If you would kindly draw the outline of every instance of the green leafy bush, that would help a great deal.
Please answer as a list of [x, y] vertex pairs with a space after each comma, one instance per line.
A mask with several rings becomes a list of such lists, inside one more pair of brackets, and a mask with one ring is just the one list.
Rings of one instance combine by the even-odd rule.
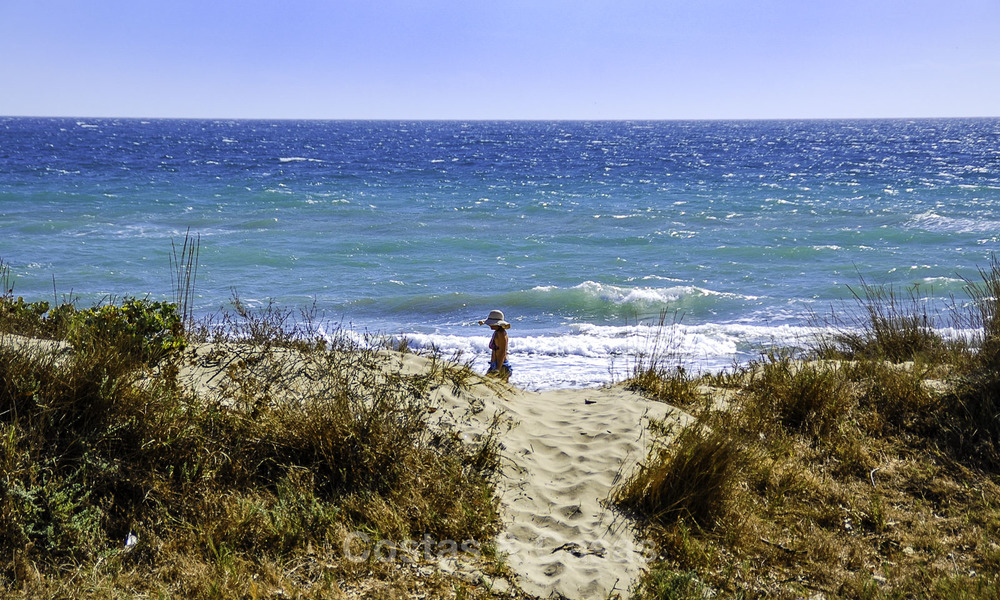
[[48, 302], [25, 302], [22, 297], [0, 296], [0, 331], [44, 338], [64, 339], [79, 350], [87, 350], [99, 345], [114, 345], [123, 355], [132, 357], [139, 363], [153, 364], [168, 354], [185, 348], [184, 323], [174, 303], [126, 297], [120, 304], [103, 304], [79, 311], [73, 304], [63, 304], [51, 309]]
[[49, 310], [49, 303], [44, 301], [38, 302], [27, 302], [21, 297], [15, 298], [9, 295], [0, 297], [0, 322], [4, 331], [29, 335], [41, 332], [45, 319], [45, 315]]
[[72, 313], [66, 339], [75, 346], [83, 347], [97, 343], [113, 343], [125, 353], [132, 353], [143, 362], [154, 363], [170, 352], [185, 348], [183, 322], [174, 303], [155, 302], [144, 299], [128, 298], [119, 305], [108, 304]]

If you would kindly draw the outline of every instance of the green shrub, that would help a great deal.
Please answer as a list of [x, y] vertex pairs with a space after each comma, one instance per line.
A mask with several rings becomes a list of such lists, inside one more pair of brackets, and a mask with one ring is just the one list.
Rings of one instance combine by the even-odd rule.
[[16, 333], [27, 332], [34, 332], [39, 326], [43, 320], [43, 315], [49, 311], [49, 303], [43, 301], [39, 302], [25, 302], [22, 297], [2, 296], [0, 300], [0, 323], [3, 323], [4, 330]]
[[120, 305], [106, 304], [71, 314], [67, 335], [68, 341], [78, 348], [88, 347], [95, 344], [108, 343], [115, 345], [122, 353], [137, 357], [141, 362], [154, 363], [173, 351], [183, 349], [185, 342], [182, 320], [174, 304], [165, 302], [155, 302], [144, 299], [127, 298]]
[[104, 304], [80, 311], [73, 304], [66, 304], [50, 309], [47, 302], [25, 302], [22, 298], [0, 297], [0, 331], [29, 336], [66, 340], [78, 350], [87, 351], [101, 345], [111, 345], [136, 363], [153, 364], [169, 354], [185, 347], [185, 335], [183, 323], [174, 304], [143, 299], [127, 298], [119, 304]]

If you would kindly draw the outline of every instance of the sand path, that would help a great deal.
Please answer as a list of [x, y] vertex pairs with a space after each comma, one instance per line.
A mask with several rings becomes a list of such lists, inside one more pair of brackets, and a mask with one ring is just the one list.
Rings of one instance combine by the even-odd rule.
[[499, 549], [507, 554], [507, 562], [520, 577], [516, 584], [526, 592], [545, 598], [603, 599], [620, 592], [623, 598], [638, 579], [646, 562], [642, 547], [627, 521], [605, 505], [618, 477], [646, 455], [648, 439], [646, 431], [649, 418], [662, 419], [679, 416], [678, 412], [663, 403], [651, 403], [620, 388], [540, 392], [522, 392], [511, 396], [506, 406], [517, 424], [502, 437], [506, 462], [500, 488], [506, 532], [498, 538]]
[[641, 541], [636, 539], [631, 523], [606, 505], [607, 500], [621, 473], [629, 473], [636, 462], [646, 457], [650, 440], [648, 426], [650, 419], [687, 421], [690, 417], [678, 409], [662, 403], [649, 401], [620, 387], [530, 392], [510, 388], [498, 392], [477, 384], [470, 392], [440, 391], [440, 399], [448, 409], [448, 417], [475, 440], [496, 415], [507, 424], [501, 428], [503, 471], [498, 484], [504, 528], [496, 544], [517, 576], [514, 583], [525, 592], [543, 598], [591, 599], [624, 598], [639, 579], [646, 562]]

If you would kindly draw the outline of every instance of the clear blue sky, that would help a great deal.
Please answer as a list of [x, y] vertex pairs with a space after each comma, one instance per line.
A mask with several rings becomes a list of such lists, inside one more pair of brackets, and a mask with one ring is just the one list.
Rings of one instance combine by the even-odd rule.
[[546, 119], [645, 118], [664, 119], [1000, 116], [1000, 0], [93, 0], [0, 0], [0, 115], [148, 117]]

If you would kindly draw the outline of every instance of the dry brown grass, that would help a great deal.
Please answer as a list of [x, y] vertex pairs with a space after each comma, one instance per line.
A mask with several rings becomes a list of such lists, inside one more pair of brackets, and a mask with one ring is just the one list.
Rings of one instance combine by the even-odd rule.
[[[715, 379], [714, 384], [737, 390], [726, 408], [700, 404], [696, 422], [648, 460], [617, 492], [619, 506], [637, 516], [661, 552], [636, 594], [638, 598], [768, 597], [883, 598], [996, 598], [1000, 591], [1000, 472], [998, 468], [1000, 384], [996, 322], [1000, 269], [995, 262], [972, 293], [981, 336], [970, 346], [950, 345], [927, 328], [923, 313], [907, 316], [903, 308], [923, 307], [876, 293], [859, 296], [866, 302], [889, 302], [868, 312], [870, 326], [834, 350], [826, 341], [817, 350], [824, 362], [767, 352], [762, 360]], [[657, 390], [656, 382], [644, 382], [639, 389]], [[740, 452], [717, 452], [720, 447], [740, 448]], [[710, 517], [684, 505], [688, 500]]]
[[704, 528], [712, 528], [728, 517], [739, 480], [739, 474], [748, 458], [747, 451], [739, 439], [729, 435], [724, 429], [701, 425], [684, 428], [670, 446], [661, 449], [617, 489], [614, 500], [619, 507], [644, 521], [662, 526], [681, 521], [691, 521]]
[[[701, 414], [698, 423], [680, 435], [618, 491], [620, 506], [640, 517], [662, 553], [639, 593], [639, 598], [699, 598], [708, 590], [723, 597], [809, 597], [820, 592], [827, 598], [991, 597], [999, 591], [996, 536], [1000, 521], [1000, 486], [995, 475], [957, 461], [923, 434], [924, 414], [941, 400], [921, 387], [913, 388], [913, 375], [903, 370], [874, 368], [882, 379], [871, 383], [856, 370], [830, 367], [829, 374], [817, 379], [821, 365], [787, 372], [783, 364], [781, 379], [802, 377], [802, 384], [787, 384], [786, 390], [814, 390], [817, 381], [836, 378], [830, 388], [848, 400], [835, 400], [823, 427], [801, 415], [822, 414], [823, 410], [781, 412], [787, 401], [775, 399], [773, 385], [760, 387], [762, 378], [753, 377], [729, 409]], [[699, 508], [718, 507], [724, 497], [726, 510], [714, 509], [710, 519], [677, 508], [677, 499], [662, 490], [684, 489], [678, 496], [697, 501]], [[736, 457], [706, 449], [703, 434], [709, 428], [718, 444], [746, 448]], [[885, 385], [894, 373], [900, 381]], [[697, 453], [699, 462], [686, 458]]]

